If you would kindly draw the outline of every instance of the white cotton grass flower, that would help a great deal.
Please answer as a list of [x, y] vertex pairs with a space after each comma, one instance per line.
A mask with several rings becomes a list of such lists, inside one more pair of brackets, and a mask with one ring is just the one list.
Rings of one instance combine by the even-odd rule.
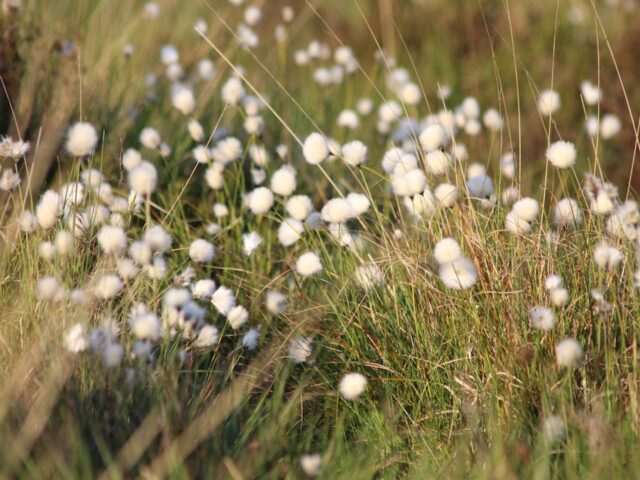
[[453, 207], [457, 201], [459, 196], [457, 187], [455, 185], [447, 183], [442, 183], [436, 187], [433, 193], [439, 204], [444, 207], [449, 208]]
[[538, 201], [532, 198], [528, 197], [524, 197], [513, 204], [512, 208], [512, 212], [519, 218], [529, 223], [533, 221], [539, 215], [540, 209]]
[[122, 165], [126, 171], [130, 171], [137, 167], [141, 164], [143, 160], [141, 154], [136, 150], [132, 148], [128, 148], [124, 153], [122, 157]]
[[572, 338], [568, 338], [559, 342], [556, 346], [556, 361], [558, 366], [564, 368], [573, 368], [578, 367], [582, 359], [583, 353], [582, 347], [576, 340]]
[[436, 262], [440, 265], [448, 264], [462, 258], [462, 251], [457, 241], [452, 238], [444, 238], [436, 243], [433, 253]]
[[295, 338], [290, 341], [288, 356], [295, 364], [303, 363], [308, 361], [313, 351], [312, 346], [312, 337], [301, 337], [299, 338]]
[[19, 217], [17, 223], [19, 228], [21, 232], [26, 233], [33, 233], [38, 227], [38, 220], [36, 216], [32, 212], [28, 210], [24, 210]]
[[105, 368], [114, 368], [120, 365], [124, 357], [124, 350], [123, 346], [119, 343], [109, 343], [103, 348], [102, 353], [102, 358]]
[[140, 165], [130, 171], [128, 177], [129, 188], [135, 192], [142, 196], [148, 197], [156, 190], [158, 178], [158, 174], [156, 169], [150, 162], [143, 161]]
[[440, 150], [435, 150], [426, 154], [425, 159], [425, 164], [427, 171], [433, 175], [445, 175], [450, 169], [452, 165], [452, 161], [449, 154]]
[[249, 148], [249, 154], [252, 160], [257, 166], [262, 167], [266, 167], [270, 161], [270, 156], [267, 150], [264, 146], [260, 145], [251, 145]]
[[492, 179], [489, 176], [482, 174], [476, 175], [470, 177], [466, 183], [467, 191], [470, 198], [477, 199], [489, 199], [494, 192], [494, 187]]
[[237, 330], [248, 321], [249, 317], [248, 311], [242, 306], [238, 305], [230, 309], [227, 315], [227, 320], [229, 324], [233, 330]]
[[531, 223], [519, 217], [514, 211], [510, 211], [505, 218], [505, 229], [509, 232], [519, 235], [525, 235], [531, 232], [532, 227]]
[[548, 293], [550, 300], [555, 306], [559, 308], [563, 307], [567, 305], [569, 301], [569, 291], [565, 288], [557, 288], [549, 291]]
[[225, 204], [221, 203], [215, 203], [212, 209], [214, 216], [219, 220], [229, 215], [229, 210], [227, 206]]
[[408, 197], [417, 195], [424, 191], [427, 186], [425, 173], [421, 169], [416, 169], [403, 174], [394, 174], [391, 181], [393, 193], [396, 195], [401, 196]]
[[162, 253], [166, 251], [171, 247], [172, 243], [172, 239], [171, 235], [167, 232], [159, 225], [155, 225], [147, 229], [143, 236], [144, 241], [149, 245], [154, 253]]
[[314, 164], [319, 164], [325, 161], [329, 156], [330, 152], [327, 139], [319, 133], [315, 132], [309, 135], [305, 140], [303, 144], [303, 155], [307, 163]]
[[601, 101], [602, 95], [601, 89], [590, 81], [582, 81], [580, 86], [582, 95], [586, 104], [589, 105], [595, 105]]
[[99, 278], [96, 282], [93, 289], [93, 294], [97, 299], [104, 300], [108, 300], [117, 296], [123, 290], [123, 281], [116, 275], [107, 274]]
[[622, 127], [621, 121], [616, 115], [612, 114], [605, 114], [602, 118], [599, 124], [601, 138], [606, 139], [604, 140], [610, 139], [617, 135], [621, 131]]
[[191, 287], [191, 292], [194, 299], [198, 299], [209, 300], [215, 291], [216, 287], [215, 281], [211, 279], [202, 279], [195, 282]]
[[542, 431], [546, 440], [552, 444], [562, 442], [566, 437], [567, 433], [565, 423], [562, 417], [556, 415], [552, 415], [544, 419], [542, 427]]
[[72, 233], [68, 231], [64, 230], [60, 230], [56, 235], [54, 241], [55, 249], [58, 254], [62, 256], [68, 256], [72, 253], [74, 246], [75, 241]]
[[537, 104], [539, 113], [544, 116], [550, 116], [559, 110], [561, 104], [560, 100], [560, 96], [557, 91], [551, 90], [545, 90], [540, 93]]
[[211, 298], [211, 302], [216, 309], [220, 314], [224, 316], [228, 315], [229, 311], [236, 305], [236, 299], [234, 294], [232, 290], [224, 286], [220, 286], [213, 294]]
[[468, 165], [467, 170], [467, 174], [468, 180], [477, 176], [487, 176], [487, 170], [486, 166], [482, 164], [477, 162], [473, 162]]
[[548, 308], [543, 306], [535, 306], [529, 310], [529, 317], [530, 323], [532, 327], [544, 331], [549, 331], [553, 329], [555, 325], [555, 316], [552, 311]]
[[322, 219], [323, 220], [330, 223], [343, 223], [353, 217], [353, 209], [350, 203], [344, 198], [335, 198], [328, 201], [323, 207], [321, 211]]
[[242, 339], [242, 346], [250, 351], [256, 350], [259, 338], [259, 330], [256, 328], [252, 328], [245, 333]]
[[139, 340], [157, 341], [160, 338], [161, 330], [160, 322], [157, 316], [153, 313], [149, 312], [145, 308], [142, 312], [131, 317], [129, 321], [132, 333]]
[[84, 122], [77, 122], [69, 129], [65, 146], [67, 151], [72, 155], [76, 157], [82, 157], [92, 155], [95, 151], [96, 146], [98, 142], [98, 135], [95, 128], [90, 123]]
[[438, 149], [446, 145], [447, 141], [447, 135], [444, 129], [440, 124], [436, 123], [428, 126], [421, 132], [418, 138], [421, 146], [427, 153]]
[[38, 255], [43, 259], [47, 261], [53, 261], [55, 257], [56, 253], [55, 245], [48, 241], [44, 241], [39, 244], [38, 249]]
[[139, 272], [139, 268], [133, 260], [127, 258], [119, 259], [116, 265], [116, 270], [121, 279], [125, 282], [127, 282], [131, 280], [137, 276]]
[[546, 152], [546, 158], [551, 164], [557, 168], [562, 169], [570, 168], [575, 164], [577, 156], [576, 148], [573, 143], [566, 141], [556, 141], [549, 146]]
[[342, 146], [342, 159], [346, 164], [354, 167], [359, 166], [365, 163], [367, 159], [367, 146], [361, 141], [356, 140], [348, 143]]
[[247, 194], [248, 208], [256, 215], [264, 215], [271, 209], [274, 203], [274, 195], [272, 191], [265, 187], [258, 187]]
[[354, 276], [355, 283], [361, 288], [367, 291], [378, 287], [384, 285], [384, 275], [379, 266], [374, 263], [367, 263], [359, 266], [356, 270]]
[[624, 256], [620, 250], [612, 246], [607, 241], [603, 241], [595, 248], [593, 254], [595, 263], [602, 269], [612, 271], [616, 269], [620, 263], [624, 260]]
[[174, 45], [168, 44], [162, 47], [160, 51], [160, 55], [161, 61], [166, 66], [179, 62], [179, 53], [177, 49]]
[[352, 218], [356, 218], [362, 215], [368, 211], [371, 205], [369, 198], [365, 194], [353, 192], [346, 195], [346, 200], [349, 204], [351, 208], [351, 214]]
[[217, 163], [215, 163], [205, 171], [205, 180], [209, 187], [215, 190], [220, 190], [224, 185], [224, 178], [222, 173], [224, 169], [224, 165]]
[[286, 311], [287, 305], [287, 297], [283, 293], [276, 290], [271, 290], [267, 292], [265, 300], [265, 306], [268, 312], [274, 315], [280, 315]]
[[59, 297], [59, 292], [63, 289], [56, 278], [51, 276], [41, 278], [37, 280], [36, 289], [37, 297], [41, 300], [46, 301], [50, 301], [54, 300]]
[[204, 145], [197, 145], [192, 151], [193, 158], [195, 159], [196, 163], [201, 164], [208, 164], [210, 160], [209, 151]]
[[450, 263], [442, 264], [439, 269], [439, 275], [445, 286], [451, 289], [456, 290], [471, 288], [477, 282], [477, 271], [472, 261], [468, 258], [462, 257]]
[[410, 105], [417, 105], [420, 101], [422, 97], [422, 93], [419, 86], [413, 82], [409, 82], [402, 86], [401, 86], [398, 92], [398, 97], [403, 104]]
[[322, 467], [323, 460], [321, 454], [302, 454], [299, 459], [300, 467], [305, 475], [312, 477], [317, 477], [319, 474]]
[[553, 215], [553, 222], [556, 227], [563, 228], [574, 229], [582, 223], [583, 217], [582, 210], [576, 200], [569, 198], [565, 198], [560, 200], [554, 208]]
[[299, 220], [290, 217], [283, 220], [278, 229], [278, 240], [283, 246], [288, 247], [292, 245], [300, 239], [305, 230], [304, 224]]
[[62, 205], [60, 195], [56, 192], [52, 190], [47, 190], [41, 197], [37, 206], [35, 215], [41, 228], [46, 230], [51, 228], [56, 222], [62, 211]]
[[215, 249], [213, 244], [203, 239], [196, 239], [190, 244], [189, 251], [189, 255], [192, 260], [197, 263], [205, 263], [209, 262], [213, 260], [215, 256]]
[[504, 121], [500, 113], [496, 109], [490, 108], [484, 113], [483, 118], [483, 122], [486, 128], [487, 128], [491, 131], [496, 132], [500, 131], [504, 126]]
[[340, 381], [338, 391], [343, 398], [350, 401], [354, 400], [363, 393], [367, 385], [367, 380], [365, 376], [359, 373], [352, 372], [344, 375]]
[[500, 163], [500, 167], [502, 175], [508, 179], [513, 179], [515, 175], [516, 170], [515, 155], [513, 152], [509, 152], [501, 156]]
[[235, 77], [231, 77], [226, 81], [222, 87], [221, 92], [221, 97], [224, 102], [230, 105], [238, 105], [241, 101], [245, 95], [245, 91], [244, 87], [239, 79]]
[[276, 194], [286, 197], [290, 196], [296, 190], [296, 177], [297, 173], [295, 169], [289, 165], [285, 165], [274, 172], [271, 178], [271, 190]]
[[174, 88], [172, 92], [171, 99], [173, 107], [180, 111], [183, 115], [187, 116], [193, 113], [195, 109], [196, 103], [194, 95], [192, 90], [185, 86], [181, 85]]
[[160, 135], [157, 130], [151, 127], [145, 127], [141, 132], [139, 138], [140, 143], [145, 147], [149, 149], [154, 150], [158, 149], [161, 143], [161, 139]]
[[357, 129], [360, 125], [360, 120], [357, 113], [353, 110], [349, 109], [344, 109], [346, 110], [341, 111], [336, 121], [337, 125], [340, 127], [351, 129]]
[[219, 331], [215, 326], [211, 325], [204, 325], [200, 330], [194, 342], [194, 346], [201, 349], [212, 348], [218, 343], [219, 339]]
[[242, 247], [244, 255], [248, 257], [263, 243], [264, 239], [259, 233], [255, 232], [251, 232], [243, 234], [242, 239], [243, 246]]
[[200, 123], [197, 120], [193, 119], [189, 121], [187, 126], [189, 134], [194, 141], [199, 142], [204, 139], [204, 129]]
[[85, 351], [89, 348], [89, 343], [84, 325], [76, 323], [68, 330], [64, 337], [64, 341], [63, 341], [65, 349], [70, 353], [77, 354]]
[[105, 225], [99, 231], [97, 235], [97, 239], [100, 246], [105, 254], [118, 256], [122, 254], [127, 247], [127, 236], [125, 232], [122, 228], [113, 226]]
[[288, 214], [293, 218], [300, 221], [304, 221], [313, 210], [313, 205], [311, 200], [308, 196], [304, 195], [296, 195], [289, 198], [285, 204], [285, 208]]
[[306, 252], [299, 256], [296, 262], [295, 268], [298, 274], [304, 277], [311, 276], [318, 273], [322, 271], [322, 264], [319, 257], [317, 253], [313, 252]]
[[198, 62], [197, 66], [198, 74], [201, 78], [203, 80], [207, 81], [212, 80], [215, 76], [216, 70], [214, 62], [209, 59], [203, 59]]

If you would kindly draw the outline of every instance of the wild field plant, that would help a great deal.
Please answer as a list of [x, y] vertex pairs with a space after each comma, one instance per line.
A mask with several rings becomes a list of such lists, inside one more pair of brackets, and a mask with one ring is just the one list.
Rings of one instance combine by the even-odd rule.
[[[615, 49], [631, 45], [623, 33], [631, 30], [639, 8], [633, 1], [516, 2], [346, 2], [337, 13], [335, 2], [162, 1], [158, 2], [3, 0], [3, 137], [0, 141], [2, 212], [1, 351], [3, 377], [0, 386], [0, 467], [3, 477], [122, 478], [521, 478], [636, 478], [640, 473], [636, 452], [640, 427], [638, 353], [640, 213], [633, 191], [638, 128], [635, 107], [640, 91], [626, 82]], [[433, 27], [416, 37], [414, 13], [424, 15]], [[596, 51], [577, 51], [577, 42], [588, 42]]]

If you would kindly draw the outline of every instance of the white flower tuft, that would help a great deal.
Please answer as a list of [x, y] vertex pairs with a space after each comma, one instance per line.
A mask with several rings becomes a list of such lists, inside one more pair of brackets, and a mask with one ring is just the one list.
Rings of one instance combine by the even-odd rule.
[[353, 400], [360, 396], [364, 391], [367, 384], [367, 380], [365, 376], [359, 373], [349, 373], [344, 375], [340, 382], [338, 390], [342, 397], [347, 400]]
[[76, 157], [82, 157], [90, 155], [94, 153], [98, 140], [98, 136], [95, 128], [90, 124], [86, 122], [76, 122], [70, 129], [67, 135], [66, 146], [67, 151], [72, 155]]

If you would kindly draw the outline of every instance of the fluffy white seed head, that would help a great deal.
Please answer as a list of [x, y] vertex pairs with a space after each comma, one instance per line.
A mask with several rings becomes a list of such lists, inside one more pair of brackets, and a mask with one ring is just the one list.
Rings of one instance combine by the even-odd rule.
[[517, 201], [513, 205], [512, 210], [517, 217], [527, 222], [532, 222], [538, 216], [540, 209], [538, 201], [534, 199], [529, 197], [525, 197]]
[[303, 155], [306, 161], [311, 164], [317, 164], [321, 163], [327, 159], [330, 153], [327, 139], [321, 134], [314, 132], [309, 135], [305, 140], [303, 146]]
[[569, 198], [564, 198], [559, 201], [555, 207], [553, 213], [553, 222], [557, 227], [573, 229], [581, 224], [583, 217], [582, 210], [576, 200]]
[[238, 105], [241, 101], [245, 94], [245, 90], [241, 82], [238, 78], [232, 77], [225, 82], [222, 88], [221, 93], [222, 100], [227, 103], [231, 105]]
[[215, 250], [213, 244], [203, 239], [197, 239], [192, 242], [189, 248], [189, 255], [192, 260], [197, 263], [205, 263], [209, 262], [214, 259], [215, 254]]
[[127, 236], [125, 232], [122, 228], [108, 225], [104, 225], [99, 231], [97, 237], [98, 242], [105, 254], [112, 255], [121, 255], [127, 247]]
[[233, 330], [237, 330], [248, 321], [249, 315], [248, 311], [242, 306], [238, 305], [230, 309], [227, 315], [227, 320], [229, 324]]
[[253, 213], [257, 215], [264, 215], [271, 209], [274, 203], [274, 196], [272, 191], [265, 187], [259, 187], [248, 193], [248, 206]]
[[343, 198], [335, 198], [328, 201], [323, 207], [321, 211], [322, 219], [327, 222], [332, 223], [342, 223], [353, 217], [353, 209], [349, 202]]
[[123, 281], [116, 275], [104, 275], [97, 280], [93, 290], [93, 294], [97, 299], [107, 300], [113, 298], [119, 294], [123, 287]]
[[180, 86], [173, 89], [171, 100], [172, 101], [172, 105], [184, 115], [190, 115], [194, 111], [196, 104], [195, 98], [193, 92], [190, 88], [184, 86]]
[[338, 390], [341, 396], [347, 400], [353, 400], [360, 396], [364, 391], [367, 384], [367, 380], [365, 376], [359, 373], [349, 373], [344, 375], [340, 382]]
[[529, 309], [529, 317], [530, 323], [533, 328], [539, 329], [544, 331], [548, 331], [552, 330], [555, 325], [555, 317], [553, 313], [549, 308], [541, 306], [537, 306]]
[[36, 209], [36, 216], [40, 227], [46, 230], [52, 227], [56, 222], [61, 212], [61, 198], [59, 194], [52, 190], [47, 190], [41, 197]]
[[296, 190], [296, 171], [292, 166], [285, 165], [274, 172], [271, 178], [271, 190], [275, 193], [286, 197], [291, 195]]
[[462, 251], [457, 241], [452, 238], [445, 238], [439, 241], [438, 241], [434, 248], [433, 254], [436, 261], [439, 265], [447, 264], [462, 258]]
[[540, 93], [538, 100], [538, 109], [541, 115], [546, 116], [550, 116], [554, 113], [559, 110], [560, 106], [560, 95], [556, 91], [552, 90], [546, 90]]
[[214, 293], [211, 298], [211, 301], [213, 305], [220, 314], [226, 316], [229, 312], [236, 304], [236, 300], [233, 291], [228, 288], [224, 286], [220, 286]]
[[310, 477], [316, 477], [319, 475], [322, 465], [322, 456], [319, 454], [304, 454], [300, 456], [300, 467], [304, 473], [306, 475]]
[[128, 179], [129, 187], [135, 192], [143, 196], [150, 196], [155, 190], [157, 186], [158, 176], [156, 168], [150, 162], [143, 161], [141, 164], [129, 172]]
[[546, 157], [552, 165], [560, 169], [565, 169], [573, 166], [575, 163], [577, 155], [576, 149], [573, 143], [566, 141], [556, 141], [549, 146], [546, 152]]
[[98, 141], [98, 136], [95, 128], [90, 124], [86, 122], [76, 122], [69, 130], [67, 135], [66, 146], [67, 151], [72, 155], [76, 157], [83, 157], [93, 154]]
[[568, 368], [575, 368], [580, 364], [583, 353], [582, 348], [576, 340], [571, 338], [567, 338], [559, 342], [556, 346], [556, 360], [559, 367]]
[[367, 146], [360, 141], [356, 140], [345, 144], [342, 148], [342, 157], [344, 161], [347, 165], [354, 166], [359, 166], [366, 162], [367, 158]]
[[458, 199], [458, 190], [456, 186], [448, 183], [444, 183], [439, 185], [438, 185], [434, 191], [434, 195], [440, 205], [444, 207], [453, 207]]
[[322, 265], [319, 256], [314, 252], [305, 252], [297, 259], [295, 267], [298, 274], [304, 277], [310, 276], [318, 273], [322, 271]]
[[266, 293], [265, 305], [268, 312], [274, 315], [279, 315], [285, 312], [287, 307], [287, 297], [282, 293], [275, 290], [271, 290]]
[[427, 126], [420, 134], [419, 139], [420, 145], [426, 152], [430, 152], [445, 146], [447, 142], [447, 135], [443, 127], [438, 123]]
[[306, 219], [309, 214], [313, 211], [313, 205], [311, 200], [308, 196], [304, 195], [296, 195], [289, 198], [285, 206], [287, 213], [294, 219], [302, 221]]
[[299, 220], [292, 218], [286, 218], [280, 225], [278, 229], [278, 240], [283, 246], [287, 247], [292, 245], [299, 240], [304, 232], [305, 228], [303, 223]]
[[145, 127], [141, 132], [139, 138], [141, 144], [145, 147], [153, 150], [157, 149], [160, 145], [161, 141], [160, 135], [157, 130], [151, 127]]
[[250, 256], [263, 242], [263, 237], [256, 232], [249, 232], [242, 235], [243, 248], [243, 252], [246, 256]]
[[449, 263], [441, 265], [439, 271], [440, 278], [446, 287], [456, 290], [471, 288], [477, 281], [477, 273], [474, 265], [472, 261], [463, 257]]

